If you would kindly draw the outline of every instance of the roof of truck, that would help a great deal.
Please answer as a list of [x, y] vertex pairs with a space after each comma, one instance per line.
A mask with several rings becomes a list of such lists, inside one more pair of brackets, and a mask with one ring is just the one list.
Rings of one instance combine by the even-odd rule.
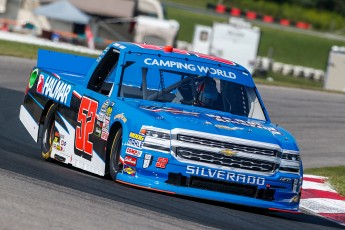
[[182, 50], [175, 48], [171, 46], [160, 46], [148, 44], [140, 44], [128, 42], [113, 42], [112, 45], [121, 49], [128, 49], [132, 52], [143, 52], [145, 49], [145, 53], [153, 54], [158, 55], [156, 54], [167, 55], [169, 52], [172, 57], [182, 58], [186, 58], [197, 61], [209, 62], [215, 64], [226, 66], [243, 72], [247, 75], [251, 75], [248, 70], [242, 66], [234, 62], [225, 59], [210, 55], [200, 53], [192, 51]]
[[[122, 50], [121, 53], [128, 53], [129, 55], [126, 55], [126, 59], [135, 62], [138, 67], [150, 66], [155, 68], [157, 67], [171, 71], [182, 71], [188, 74], [197, 74], [203, 76], [210, 76], [221, 79], [234, 82], [243, 85], [251, 87], [255, 87], [255, 83], [248, 70], [242, 66], [234, 62], [221, 58], [192, 51], [181, 50], [170, 46], [160, 46], [145, 44], [139, 44], [127, 42], [114, 42], [108, 46], [105, 52], [112, 48]], [[130, 54], [137, 54], [139, 55], [130, 55]]]

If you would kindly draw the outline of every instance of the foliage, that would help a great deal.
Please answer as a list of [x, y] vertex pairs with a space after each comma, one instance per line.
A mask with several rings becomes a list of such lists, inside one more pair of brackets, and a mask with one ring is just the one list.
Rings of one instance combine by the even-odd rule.
[[316, 168], [306, 169], [305, 168], [304, 173], [323, 176], [330, 178], [328, 182], [336, 189], [334, 190], [338, 191], [341, 195], [345, 196], [345, 182], [344, 184], [345, 178], [345, 173], [344, 175], [345, 170], [345, 166], [337, 166], [339, 167], [334, 167]]
[[[229, 7], [233, 7], [256, 12], [263, 15], [269, 15], [278, 18], [284, 18], [294, 22], [303, 21], [311, 24], [314, 29], [329, 31], [339, 30], [344, 28], [345, 22], [345, 18], [343, 17], [345, 14], [345, 0], [223, 0], [223, 4]], [[206, 8], [209, 3], [215, 5], [220, 1], [216, 0], [189, 0], [188, 2], [183, 0], [168, 0], [171, 2], [186, 4], [195, 7], [202, 8]]]
[[[280, 30], [267, 27], [261, 27], [262, 34], [258, 54], [260, 56], [268, 56], [269, 49], [273, 48], [273, 59], [276, 61], [291, 64], [316, 68], [325, 70], [329, 51], [332, 45], [345, 46], [345, 42], [341, 42], [333, 40], [302, 34]], [[167, 11], [169, 18], [173, 18], [179, 21], [180, 25], [180, 31], [177, 39], [180, 40], [191, 42], [192, 40], [194, 28], [195, 24], [212, 25], [214, 21], [221, 22], [225, 22], [227, 18], [219, 16], [214, 16], [190, 13], [190, 11], [183, 10], [167, 7]]]
[[318, 81], [315, 81], [300, 77], [298, 78], [290, 76], [285, 76], [281, 74], [277, 73], [269, 72], [269, 73], [262, 75], [258, 74], [254, 74], [254, 80], [256, 84], [274, 85], [279, 86], [292, 87], [297, 88], [295, 87], [306, 89], [317, 90], [321, 90], [323, 85], [323, 83]]

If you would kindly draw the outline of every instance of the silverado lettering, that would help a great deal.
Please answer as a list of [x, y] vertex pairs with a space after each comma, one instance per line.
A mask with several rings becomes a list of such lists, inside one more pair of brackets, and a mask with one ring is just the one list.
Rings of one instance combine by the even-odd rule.
[[221, 170], [200, 167], [196, 166], [188, 165], [187, 168], [186, 173], [192, 175], [205, 177], [209, 178], [218, 179], [224, 180], [232, 182], [237, 182], [250, 184], [263, 185], [265, 184], [265, 178], [259, 177], [249, 176], [242, 174], [238, 174]]

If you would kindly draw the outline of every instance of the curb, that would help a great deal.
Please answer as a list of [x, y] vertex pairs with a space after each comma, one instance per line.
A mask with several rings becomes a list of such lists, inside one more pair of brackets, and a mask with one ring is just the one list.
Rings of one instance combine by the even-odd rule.
[[327, 182], [327, 177], [316, 176], [312, 175], [304, 175], [303, 179], [302, 194], [300, 202], [300, 208], [306, 210], [306, 211], [331, 220], [345, 226], [345, 198], [336, 192]]

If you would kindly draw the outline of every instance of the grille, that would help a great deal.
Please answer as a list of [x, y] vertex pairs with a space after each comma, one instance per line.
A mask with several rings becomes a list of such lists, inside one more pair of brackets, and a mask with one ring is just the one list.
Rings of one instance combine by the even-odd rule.
[[212, 152], [203, 151], [195, 149], [191, 149], [182, 147], [177, 147], [176, 152], [177, 156], [181, 157], [181, 158], [199, 162], [210, 163], [218, 165], [226, 166], [230, 167], [263, 172], [271, 172], [277, 169], [279, 165], [272, 162], [269, 162], [256, 159], [251, 159], [240, 157], [235, 157], [237, 156], [231, 157]]
[[247, 185], [238, 184], [213, 180], [209, 179], [200, 178], [196, 177], [192, 177], [190, 181], [190, 182], [189, 186], [195, 188], [220, 192], [238, 195], [250, 197], [255, 197], [255, 196], [257, 192], [257, 186]]
[[279, 151], [274, 150], [255, 147], [248, 146], [237, 144], [218, 141], [214, 140], [206, 139], [184, 135], [179, 135], [178, 134], [177, 139], [181, 141], [190, 143], [203, 145], [206, 146], [220, 148], [229, 149], [234, 151], [238, 151], [248, 153], [262, 155], [276, 157], [282, 157], [279, 155], [281, 155]]
[[270, 201], [274, 201], [275, 190], [268, 188], [264, 189], [260, 189], [255, 185], [250, 185], [231, 182], [215, 180], [206, 178], [198, 177], [193, 176], [189, 178], [180, 174], [173, 173], [169, 173], [167, 183], [172, 185], [185, 187], [189, 187], [206, 190], [219, 192], [231, 194], [259, 199]]

